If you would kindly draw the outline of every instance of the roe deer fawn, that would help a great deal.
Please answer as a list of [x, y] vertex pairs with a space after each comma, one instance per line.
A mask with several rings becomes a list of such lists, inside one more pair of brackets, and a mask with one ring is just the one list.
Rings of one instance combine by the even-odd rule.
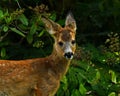
[[45, 24], [46, 29], [53, 37], [55, 41], [54, 45], [53, 46], [53, 51], [51, 55], [47, 57], [43, 58], [39, 58], [23, 60], [0, 60], [0, 96], [54, 96], [56, 92], [59, 87], [61, 78], [67, 71], [76, 48], [75, 40], [76, 28], [76, 22], [70, 12], [66, 17], [65, 26], [64, 28], [60, 26], [60, 25], [49, 19], [45, 18], [46, 17], [41, 18], [42, 20]]

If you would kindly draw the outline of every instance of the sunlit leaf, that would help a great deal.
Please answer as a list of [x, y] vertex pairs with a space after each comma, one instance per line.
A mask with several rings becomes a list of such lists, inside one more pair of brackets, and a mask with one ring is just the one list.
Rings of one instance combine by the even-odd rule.
[[24, 14], [23, 14], [19, 16], [19, 19], [22, 23], [23, 24], [27, 26], [28, 24], [28, 20]]
[[60, 81], [63, 83], [64, 83], [63, 89], [66, 90], [67, 88], [68, 83], [67, 80], [66, 76], [63, 76], [62, 80]]
[[80, 94], [79, 90], [75, 90], [77, 89], [73, 90], [71, 96], [80, 96]]
[[115, 92], [111, 92], [108, 96], [116, 96]]
[[10, 28], [12, 31], [22, 36], [23, 37], [25, 37], [25, 35], [20, 31], [15, 28]]
[[85, 95], [87, 91], [83, 84], [81, 82], [79, 90], [82, 95]]
[[7, 32], [8, 30], [8, 26], [4, 26], [3, 29], [4, 32]]
[[96, 80], [99, 80], [100, 78], [100, 74], [99, 70], [97, 70], [96, 75]]
[[116, 75], [114, 71], [110, 70], [109, 69], [109, 73], [111, 74], [111, 81], [116, 84], [117, 83], [116, 79]]
[[6, 17], [5, 20], [8, 25], [12, 20], [12, 17], [10, 16], [8, 17]]
[[38, 37], [41, 37], [44, 33], [46, 31], [42, 30], [39, 34]]

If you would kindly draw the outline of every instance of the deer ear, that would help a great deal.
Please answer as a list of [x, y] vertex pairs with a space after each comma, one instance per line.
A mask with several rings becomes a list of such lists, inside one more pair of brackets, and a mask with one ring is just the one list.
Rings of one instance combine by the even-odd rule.
[[45, 25], [47, 31], [51, 34], [54, 34], [59, 31], [57, 30], [60, 30], [61, 26], [53, 21], [45, 17], [42, 17], [41, 19]]
[[69, 13], [68, 14], [66, 18], [65, 25], [66, 26], [70, 28], [75, 31], [76, 31], [76, 22], [71, 12]]

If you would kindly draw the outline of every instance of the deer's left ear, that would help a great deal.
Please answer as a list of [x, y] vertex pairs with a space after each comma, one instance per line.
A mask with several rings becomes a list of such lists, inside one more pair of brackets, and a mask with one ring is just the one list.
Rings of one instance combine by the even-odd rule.
[[76, 29], [76, 22], [72, 14], [73, 13], [68, 13], [67, 18], [66, 16], [65, 26], [66, 26], [70, 28], [74, 31], [76, 31], [77, 27]]

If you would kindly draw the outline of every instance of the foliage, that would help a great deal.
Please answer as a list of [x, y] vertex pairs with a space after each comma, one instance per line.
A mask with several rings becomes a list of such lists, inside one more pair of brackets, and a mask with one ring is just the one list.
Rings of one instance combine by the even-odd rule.
[[61, 82], [61, 87], [56, 95], [57, 96], [87, 96], [85, 95], [90, 96], [107, 96], [112, 93], [114, 92], [117, 96], [119, 93], [120, 84], [119, 80], [120, 80], [118, 73], [117, 73], [112, 70], [105, 70], [105, 68], [101, 67], [102, 68], [97, 68], [97, 67], [93, 65], [89, 65], [89, 64], [85, 62], [81, 62], [79, 61], [75, 63], [79, 64], [79, 68], [77, 65], [77, 67], [73, 66], [69, 69], [67, 76], [63, 78], [63, 80]]
[[[116, 58], [116, 56], [115, 57], [114, 52], [112, 52], [108, 49], [106, 53], [102, 53], [100, 48], [96, 48], [92, 45], [90, 44], [88, 44], [82, 48], [78, 48], [76, 52], [76, 54], [71, 66], [66, 76], [62, 79], [60, 88], [57, 93], [56, 96], [118, 96], [119, 93], [120, 95], [120, 73], [119, 75], [120, 69], [120, 60], [118, 59], [117, 61], [111, 62], [113, 63], [111, 66], [107, 60], [111, 57], [107, 55], [109, 55], [113, 54], [113, 57], [111, 58]], [[120, 57], [117, 57], [118, 58]]]
[[[44, 26], [41, 20], [41, 17], [42, 15], [49, 16], [49, 13], [45, 12], [49, 9], [45, 5], [41, 4], [40, 6], [36, 6], [35, 8], [29, 7], [29, 11], [30, 9], [32, 13], [35, 13], [28, 18], [27, 19], [27, 15], [25, 15], [25, 9], [17, 9], [14, 11], [13, 12], [9, 12], [9, 10], [5, 10], [5, 11], [1, 9], [0, 12], [0, 46], [1, 52], [0, 50], [1, 55], [1, 59], [12, 59], [15, 57], [9, 56], [5, 53], [9, 53], [11, 51], [11, 47], [15, 48], [15, 46], [18, 46], [19, 49], [18, 49], [20, 53], [17, 53], [13, 55], [20, 54], [25, 54], [26, 51], [25, 51], [27, 47], [32, 47], [33, 51], [34, 50], [37, 48], [43, 49], [43, 47], [46, 47], [46, 44], [49, 43], [52, 45], [52, 41], [53, 42], [49, 35], [46, 32]], [[47, 52], [42, 54], [41, 55], [41, 56], [45, 56], [45, 55], [50, 53], [50, 51]], [[51, 40], [46, 40], [46, 42], [45, 42], [44, 38], [48, 38]], [[20, 59], [24, 57], [17, 57], [19, 58], [14, 58], [16, 59]], [[25, 48], [21, 47], [24, 46]], [[20, 49], [24, 48], [23, 49], [23, 50]], [[40, 56], [39, 54], [38, 56]], [[24, 58], [26, 58], [25, 56]]]

